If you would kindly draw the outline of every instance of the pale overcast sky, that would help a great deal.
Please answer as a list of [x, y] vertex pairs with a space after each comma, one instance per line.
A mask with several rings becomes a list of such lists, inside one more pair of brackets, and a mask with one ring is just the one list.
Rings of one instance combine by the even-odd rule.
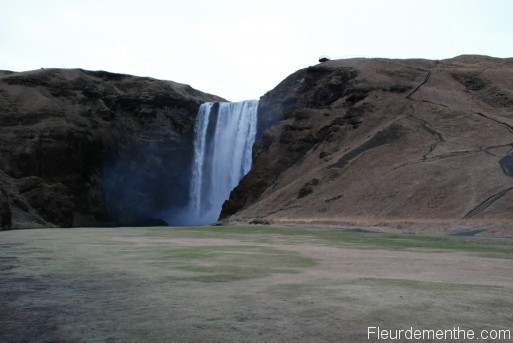
[[0, 0], [0, 69], [20, 71], [49, 67], [101, 70], [152, 77], [186, 83], [200, 90], [218, 95], [232, 101], [257, 99], [294, 71], [317, 63], [318, 57], [324, 55], [338, 58], [357, 57], [418, 58], [441, 59], [464, 54], [482, 54], [500, 57], [513, 57], [513, 0], [317, 0], [313, 1], [291, 0], [282, 1], [278, 0], [148, 0], [142, 1], [120, 0]]

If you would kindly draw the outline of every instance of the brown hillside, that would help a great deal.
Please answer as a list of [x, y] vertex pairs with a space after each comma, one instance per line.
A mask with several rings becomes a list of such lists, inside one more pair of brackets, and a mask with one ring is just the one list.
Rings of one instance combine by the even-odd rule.
[[261, 117], [282, 119], [261, 136], [254, 149], [254, 166], [224, 205], [222, 217], [237, 221], [251, 221], [256, 218], [279, 222], [361, 223], [400, 222], [423, 220], [427, 222], [476, 220], [507, 223], [513, 219], [513, 59], [500, 59], [481, 56], [462, 56], [441, 61], [415, 60], [357, 59], [331, 61], [296, 72], [262, 98], [259, 111]]
[[141, 77], [80, 69], [44, 69], [17, 73], [0, 71], [0, 226], [21, 228], [34, 227], [96, 225], [140, 225], [163, 224], [159, 212], [186, 205], [190, 162], [192, 157], [193, 130], [196, 114], [201, 103], [207, 101], [219, 101], [223, 99], [196, 90], [187, 85]]

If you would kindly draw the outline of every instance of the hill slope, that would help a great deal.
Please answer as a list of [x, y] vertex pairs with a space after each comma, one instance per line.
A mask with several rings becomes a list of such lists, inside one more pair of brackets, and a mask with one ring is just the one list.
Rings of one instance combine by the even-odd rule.
[[95, 72], [78, 69], [45, 69], [18, 73], [0, 71], [0, 209], [1, 225], [19, 227], [100, 225], [146, 225], [162, 223], [160, 212], [184, 206], [188, 200], [189, 167], [192, 156], [193, 129], [197, 111], [202, 102], [223, 100], [218, 97], [197, 91], [189, 86], [172, 82], [99, 71]]
[[261, 116], [281, 120], [263, 134], [254, 147], [254, 167], [233, 192], [223, 208], [222, 217], [237, 221], [251, 221], [257, 218], [278, 222], [321, 222], [325, 223], [403, 221], [418, 219], [433, 220], [448, 220], [477, 219], [495, 221], [511, 221], [513, 217], [513, 59], [499, 59], [481, 56], [462, 56], [441, 61], [415, 60], [357, 59], [331, 61], [296, 72], [261, 99], [259, 111]]

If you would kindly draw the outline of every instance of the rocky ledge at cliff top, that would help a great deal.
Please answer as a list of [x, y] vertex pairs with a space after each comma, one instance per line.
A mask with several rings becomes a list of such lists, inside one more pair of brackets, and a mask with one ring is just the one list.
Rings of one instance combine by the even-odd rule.
[[187, 201], [189, 171], [192, 155], [193, 129], [198, 108], [204, 101], [221, 101], [221, 98], [198, 91], [189, 86], [172, 82], [105, 72], [76, 69], [43, 69], [29, 72], [0, 72], [0, 216], [2, 227], [28, 228], [33, 227], [97, 225], [140, 225], [163, 224], [161, 212], [185, 206]]
[[361, 59], [335, 60], [297, 71], [264, 96], [260, 100], [259, 116], [279, 121], [262, 134], [254, 148], [254, 167], [233, 192], [223, 208], [222, 217], [233, 222], [320, 223], [372, 223], [424, 221], [474, 221], [511, 223], [513, 219], [513, 68], [513, 59], [501, 59], [482, 56], [460, 56], [452, 59], [436, 61], [416, 59], [407, 60]]

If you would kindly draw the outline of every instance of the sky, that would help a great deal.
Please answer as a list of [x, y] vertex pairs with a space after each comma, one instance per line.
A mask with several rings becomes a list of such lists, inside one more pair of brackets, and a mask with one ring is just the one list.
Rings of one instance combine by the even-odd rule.
[[513, 1], [507, 0], [304, 0], [138, 0], [0, 0], [0, 70], [24, 71], [42, 68], [80, 68], [130, 74], [186, 83], [199, 90], [217, 95], [231, 101], [259, 98], [296, 70], [316, 64], [320, 55], [327, 55], [333, 58], [367, 57], [444, 59], [463, 54], [480, 54], [498, 57], [513, 57]]

